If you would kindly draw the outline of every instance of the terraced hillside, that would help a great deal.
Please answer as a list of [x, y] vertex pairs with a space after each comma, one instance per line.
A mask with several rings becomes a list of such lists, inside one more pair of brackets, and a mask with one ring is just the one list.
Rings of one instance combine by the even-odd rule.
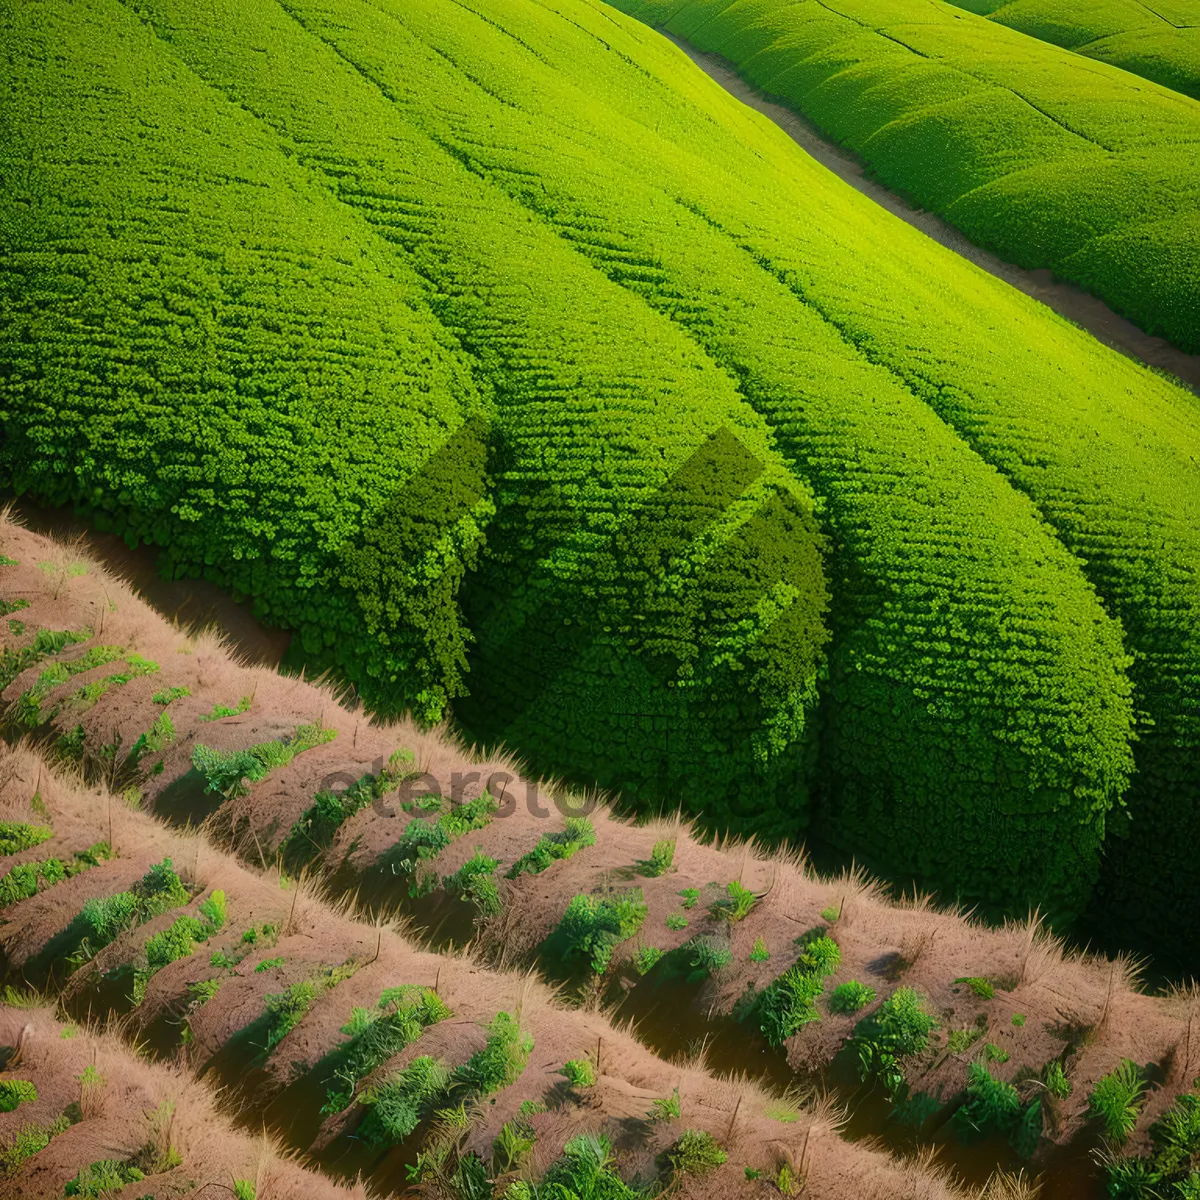
[[1195, 99], [1200, 99], [1200, 6], [1193, 0], [1171, 0], [1147, 5], [1137, 0], [1105, 0], [1104, 4], [1074, 0], [952, 0], [960, 6], [1006, 26], [1142, 76]]
[[261, 614], [297, 629], [313, 665], [338, 664], [377, 710], [454, 715], [482, 745], [504, 743], [544, 769], [617, 790], [642, 808], [681, 801], [713, 826], [797, 839], [808, 826], [879, 868], [1009, 912], [1037, 903], [1066, 918], [1086, 905], [1136, 764], [1130, 848], [1117, 899], [1189, 886], [1196, 866], [1185, 854], [1197, 797], [1197, 404], [1188, 394], [1120, 357], [877, 211], [716, 90], [655, 35], [591, 0], [446, 8], [442, 3], [187, 5], [53, 2], [5, 10], [6, 177], [16, 181], [3, 263], [2, 480], [51, 502], [73, 502], [129, 537], [163, 544], [173, 573], [202, 573], [254, 597]]
[[[529, 1198], [519, 1185], [590, 1179], [594, 1195], [637, 1199], [654, 1180], [695, 1196], [782, 1194], [965, 1197], [923, 1156], [902, 1160], [839, 1137], [837, 1111], [786, 1097], [828, 1063], [828, 1084], [863, 1122], [871, 1099], [911, 1123], [919, 1146], [987, 1135], [986, 1157], [1031, 1156], [1035, 1170], [1054, 1170], [1059, 1146], [1091, 1145], [1101, 1097], [1134, 1068], [1130, 1150], [1190, 1091], [1195, 995], [1144, 996], [1125, 962], [1066, 955], [1035, 921], [992, 930], [922, 902], [897, 904], [860, 876], [819, 877], [800, 858], [700, 840], [679, 820], [632, 825], [589, 798], [533, 780], [504, 759], [481, 759], [410, 723], [369, 723], [312, 683], [238, 665], [214, 638], [182, 636], [97, 565], [9, 525], [2, 550], [39, 556], [6, 567], [30, 600], [2, 641], [8, 683], [0, 764], [1, 983], [41, 989], [43, 1010], [2, 1011], [0, 1094], [26, 1097], [0, 1118], [4, 1168], [28, 1196], [60, 1194], [66, 1180], [140, 1170], [158, 1195], [182, 1194], [212, 1178], [254, 1182], [260, 1198], [311, 1193], [272, 1152], [247, 1162], [247, 1137], [202, 1138], [209, 1083], [225, 1085], [221, 1119], [304, 1156], [301, 1168], [387, 1192], [417, 1179], [429, 1196]], [[656, 994], [670, 995], [672, 1040], [650, 1019], [638, 1038], [590, 1005], [574, 1007], [522, 972], [536, 966], [594, 997], [631, 988], [618, 1014], [648, 1017]], [[480, 957], [426, 947], [390, 919], [399, 910], [421, 923], [452, 908], [452, 926], [479, 940]], [[678, 1027], [719, 1044], [728, 1022], [736, 1023], [736, 1076], [721, 1078], [685, 1051]], [[78, 1026], [111, 1009], [157, 1067]], [[986, 1193], [994, 1200], [1026, 1194], [1001, 1178]], [[868, 1083], [864, 1099], [844, 1077], [855, 1060]], [[203, 820], [207, 837], [179, 828]], [[77, 628], [85, 613], [104, 629]]]
[[1195, 100], [964, 12], [939, 0], [892, 0], [887, 5], [775, 0], [620, 0], [616, 7], [676, 33], [697, 47], [728, 58], [747, 81], [810, 118], [828, 135], [856, 152], [881, 181], [949, 221], [976, 243], [1025, 268], [1046, 268], [1081, 285], [1144, 329], [1193, 354], [1200, 350], [1200, 215], [1196, 182], [1200, 175], [1200, 108]]

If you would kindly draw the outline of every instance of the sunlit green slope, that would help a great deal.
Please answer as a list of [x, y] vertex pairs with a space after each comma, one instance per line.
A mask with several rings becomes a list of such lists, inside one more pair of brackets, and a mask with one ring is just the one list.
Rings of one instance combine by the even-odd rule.
[[[9, 446], [36, 444], [42, 461], [5, 468], [37, 492], [85, 501], [123, 523], [135, 504], [97, 427], [127, 358], [149, 377], [161, 412], [136, 504], [161, 542], [221, 528], [181, 512], [224, 512], [220, 469], [193, 481], [178, 431], [216, 409], [247, 416], [238, 432], [269, 476], [272, 418], [245, 407], [244, 393], [289, 412], [273, 381], [297, 373], [292, 347], [263, 340], [285, 316], [319, 340], [329, 321], [304, 307], [325, 281], [325, 256], [313, 254], [298, 285], [267, 250], [297, 226], [265, 224], [274, 207], [290, 201], [294, 223], [317, 211], [348, 230], [344, 259], [378, 262], [379, 277], [355, 270], [357, 304], [372, 315], [411, 291], [411, 320], [430, 323], [429, 348], [412, 356], [466, 373], [455, 398], [478, 397], [438, 444], [482, 444], [478, 484], [461, 483], [477, 535], [420, 572], [402, 551], [379, 557], [386, 586], [441, 586], [438, 603], [473, 640], [457, 713], [477, 737], [504, 740], [537, 762], [652, 800], [678, 800], [720, 822], [798, 836], [814, 784], [821, 830], [884, 868], [988, 902], [1077, 910], [1094, 880], [1109, 809], [1127, 789], [1134, 710], [1195, 687], [1197, 408], [1193, 400], [876, 210], [717, 89], [653, 32], [591, 0], [423, 0], [191, 3], [46, 2], [9, 12], [6, 117], [17, 113], [20, 211], [5, 272], [4, 413]], [[139, 326], [125, 278], [157, 272], [166, 247], [191, 246], [159, 323]], [[268, 600], [298, 578], [256, 531], [253, 510], [237, 521], [239, 537], [258, 537], [245, 590]], [[205, 192], [265, 181], [276, 173], [227, 245]], [[362, 464], [428, 463], [419, 511], [437, 520], [445, 461], [381, 443]], [[218, 376], [225, 345], [174, 298], [218, 274], [207, 319], [247, 357], [241, 371]], [[264, 312], [240, 336], [225, 295], [257, 280]], [[334, 417], [285, 439], [303, 458], [342, 436]], [[188, 376], [161, 378], [160, 353], [189, 336], [199, 346]], [[1160, 731], [1162, 754], [1194, 754], [1198, 716]], [[355, 536], [370, 542], [377, 522], [330, 473], [325, 486], [356, 516]], [[398, 422], [427, 402], [420, 386], [380, 389]], [[405, 467], [389, 491], [393, 525], [411, 537]], [[317, 555], [321, 596], [360, 621], [334, 588], [341, 566]], [[235, 571], [235, 550], [212, 534], [204, 552], [216, 570]], [[1162, 691], [1130, 696], [1128, 651]], [[39, 309], [23, 264], [36, 261], [50, 283]], [[209, 166], [225, 152], [270, 161], [252, 170]], [[78, 296], [104, 286], [109, 300], [80, 321]], [[68, 385], [78, 399], [59, 421], [48, 416]], [[322, 529], [307, 497], [286, 513]], [[63, 228], [79, 253], [52, 255]]]
[[1200, 4], [1195, 0], [1156, 0], [1148, 5], [1140, 0], [952, 0], [956, 4], [1006, 26], [1142, 76], [1200, 100]]
[[973, 241], [1024, 267], [1048, 269], [1083, 286], [1148, 331], [1166, 337], [1187, 352], [1200, 352], [1200, 103], [934, 0], [618, 0], [617, 6], [727, 57], [747, 80], [793, 107], [861, 156], [881, 181], [948, 219]]

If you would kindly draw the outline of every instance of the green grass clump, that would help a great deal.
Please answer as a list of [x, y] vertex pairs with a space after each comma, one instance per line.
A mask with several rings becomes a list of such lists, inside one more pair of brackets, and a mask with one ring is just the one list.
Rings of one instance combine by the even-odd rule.
[[570, 858], [581, 849], [595, 844], [595, 832], [591, 821], [585, 817], [567, 818], [565, 831], [543, 835], [533, 849], [517, 859], [507, 873], [508, 878], [515, 879], [524, 873], [539, 874], [556, 861]]
[[852, 979], [835, 987], [830, 997], [829, 1007], [832, 1013], [847, 1014], [855, 1012], [869, 1004], [875, 999], [876, 993], [875, 989]]
[[228, 717], [238, 715], [245, 712], [250, 708], [252, 701], [251, 696], [243, 696], [236, 707], [218, 704], [214, 704], [213, 708], [206, 714], [201, 714], [198, 719], [204, 722], [219, 720]]
[[293, 864], [303, 862], [331, 846], [338, 829], [355, 814], [397, 788], [414, 774], [412, 752], [399, 748], [391, 756], [385, 768], [376, 775], [367, 773], [343, 791], [324, 790], [316, 793], [311, 804], [296, 821], [281, 848], [285, 861]]
[[710, 908], [710, 913], [714, 918], [728, 920], [731, 924], [742, 920], [749, 914], [755, 902], [755, 896], [737, 880], [730, 882], [727, 887], [727, 896], [715, 902]]
[[1071, 1094], [1072, 1086], [1070, 1082], [1066, 1077], [1061, 1061], [1055, 1058], [1047, 1063], [1043, 1073], [1043, 1079], [1048, 1093], [1058, 1099], [1065, 1099]]
[[472, 901], [483, 917], [496, 916], [501, 910], [501, 902], [494, 874], [498, 866], [498, 860], [486, 856], [478, 846], [474, 855], [455, 872], [443, 878], [443, 886], [460, 894], [462, 899]]
[[80, 656], [71, 660], [58, 659], [41, 671], [33, 684], [18, 697], [14, 710], [14, 719], [19, 726], [31, 730], [54, 718], [62, 708], [57, 704], [51, 711], [43, 713], [42, 706], [51, 691], [67, 683], [76, 675], [106, 664], [122, 657], [124, 653], [123, 647], [111, 645], [95, 645], [90, 647]]
[[1023, 1105], [1016, 1088], [1012, 1084], [993, 1078], [986, 1066], [979, 1063], [971, 1063], [969, 1069], [966, 1101], [954, 1112], [954, 1123], [962, 1141], [969, 1143], [991, 1135], [1007, 1135], [1018, 1154], [1025, 1158], [1032, 1157], [1041, 1133], [1042, 1121], [1041, 1100], [1036, 1098]]
[[631, 1187], [622, 1180], [618, 1172], [618, 1163], [609, 1139], [604, 1134], [580, 1134], [568, 1140], [559, 1159], [555, 1161], [537, 1185], [523, 1183], [511, 1185], [504, 1195], [504, 1200], [539, 1200], [543, 1197], [577, 1197], [581, 1200], [648, 1200], [650, 1193], [647, 1189]]
[[416, 1128], [425, 1112], [437, 1098], [445, 1092], [452, 1078], [451, 1070], [446, 1064], [430, 1056], [420, 1056], [380, 1085], [360, 1094], [358, 1100], [369, 1109], [357, 1133], [370, 1145], [378, 1146], [399, 1144]]
[[167, 706], [177, 700], [192, 695], [190, 687], [184, 686], [173, 686], [155, 693], [152, 698], [154, 703], [163, 706]]
[[670, 913], [665, 919], [665, 924], [668, 929], [672, 931], [680, 931], [688, 927], [689, 921], [687, 917], [680, 913]]
[[1126, 1058], [1114, 1071], [1097, 1081], [1089, 1098], [1089, 1112], [1100, 1124], [1107, 1138], [1118, 1143], [1125, 1141], [1136, 1125], [1144, 1099], [1145, 1082], [1136, 1064]]
[[567, 1060], [562, 1069], [562, 1074], [566, 1076], [568, 1083], [573, 1087], [584, 1088], [593, 1086], [596, 1081], [595, 1065], [589, 1059]]
[[634, 965], [638, 974], [643, 976], [649, 973], [664, 956], [664, 951], [656, 947], [647, 945], [639, 948], [634, 955]]
[[48, 825], [36, 825], [25, 822], [0, 822], [0, 856], [15, 854], [36, 846], [54, 836], [54, 830]]
[[36, 1101], [38, 1097], [37, 1089], [31, 1081], [16, 1079], [0, 1080], [0, 1112], [13, 1112], [20, 1104]]
[[77, 852], [67, 861], [57, 858], [20, 864], [10, 869], [0, 880], [0, 909], [34, 895], [43, 887], [49, 887], [74, 876], [111, 858], [112, 853], [107, 841], [94, 844], [84, 851]]
[[255, 745], [239, 751], [223, 752], [198, 744], [193, 748], [192, 765], [205, 779], [206, 792], [218, 792], [229, 798], [245, 795], [251, 784], [265, 778], [271, 771], [287, 764], [299, 754], [336, 738], [336, 730], [323, 728], [315, 723], [298, 727], [295, 734]]
[[676, 845], [675, 839], [663, 839], [655, 841], [649, 861], [641, 865], [642, 873], [652, 877], [657, 877], [666, 874], [672, 867]]
[[97, 1198], [122, 1189], [129, 1183], [143, 1180], [147, 1177], [140, 1168], [127, 1163], [114, 1160], [100, 1160], [92, 1163], [81, 1171], [65, 1185], [64, 1195]]
[[648, 908], [640, 888], [632, 888], [611, 896], [601, 897], [579, 894], [572, 898], [560, 922], [555, 935], [564, 945], [564, 957], [587, 957], [595, 974], [602, 974], [607, 968], [616, 947], [636, 933], [646, 918]]
[[29, 1123], [20, 1127], [10, 1140], [0, 1146], [0, 1177], [15, 1175], [28, 1159], [46, 1147], [52, 1139], [70, 1127], [70, 1119], [64, 1114], [52, 1121], [44, 1123]]
[[806, 1024], [821, 1019], [814, 1003], [824, 990], [825, 978], [836, 971], [840, 964], [840, 951], [835, 942], [826, 936], [819, 936], [804, 948], [799, 958], [764, 990], [755, 1007], [761, 1031], [770, 1045], [779, 1046]]
[[522, 1029], [515, 1018], [507, 1012], [499, 1012], [488, 1027], [486, 1045], [455, 1071], [454, 1077], [455, 1083], [464, 1085], [471, 1093], [485, 1097], [515, 1082], [523, 1072], [533, 1048], [534, 1042], [532, 1035]]
[[256, 1184], [252, 1181], [247, 1179], [235, 1179], [233, 1183], [233, 1192], [235, 1200], [256, 1200], [257, 1192]]
[[224, 927], [226, 916], [225, 893], [217, 888], [199, 907], [200, 917], [184, 915], [176, 919], [171, 926], [153, 935], [147, 942], [144, 949], [144, 964], [135, 964], [133, 999], [139, 1004], [144, 998], [148, 981], [155, 973], [171, 963], [194, 953], [199, 946]]
[[667, 1123], [680, 1118], [681, 1114], [681, 1100], [677, 1087], [670, 1097], [658, 1098], [652, 1101], [652, 1106], [647, 1115], [649, 1120]]
[[383, 857], [383, 863], [413, 877], [409, 884], [410, 894], [415, 895], [437, 884], [437, 876], [432, 874], [426, 881], [416, 876], [422, 863], [435, 857], [457, 838], [467, 833], [483, 828], [490, 823], [498, 808], [497, 802], [489, 793], [485, 792], [472, 801], [458, 806], [432, 820], [422, 817], [416, 817], [409, 821], [401, 836]]
[[960, 977], [955, 980], [955, 984], [965, 984], [976, 995], [984, 999], [992, 999], [995, 994], [995, 989], [991, 981], [984, 977]]
[[386, 989], [373, 1009], [354, 1008], [349, 1022], [341, 1028], [350, 1038], [349, 1043], [330, 1056], [331, 1078], [322, 1112], [327, 1114], [342, 1111], [354, 1100], [358, 1082], [418, 1038], [426, 1027], [450, 1017], [451, 1012], [434, 990], [413, 985]]
[[1118, 1200], [1153, 1200], [1161, 1196], [1176, 1200], [1193, 1200], [1200, 1177], [1197, 1161], [1200, 1156], [1200, 1097], [1194, 1091], [1179, 1096], [1162, 1117], [1150, 1127], [1150, 1151], [1139, 1156], [1121, 1156], [1112, 1148], [1103, 1161], [1110, 1195]]
[[901, 987], [872, 1014], [857, 1024], [851, 1041], [857, 1051], [860, 1077], [865, 1080], [878, 1078], [890, 1094], [896, 1094], [904, 1084], [904, 1060], [925, 1050], [928, 1046], [931, 1033], [938, 1025], [937, 1019], [925, 1010], [923, 1000], [912, 988]]
[[749, 957], [750, 961], [755, 962], [763, 962], [768, 961], [770, 957], [770, 953], [764, 938], [760, 936], [755, 939], [754, 944], [750, 952]]
[[687, 910], [696, 906], [700, 896], [700, 889], [690, 887], [680, 890], [678, 894], [682, 897], [682, 907]]
[[666, 1153], [677, 1174], [706, 1175], [726, 1162], [728, 1156], [711, 1134], [705, 1131], [685, 1130], [673, 1148]]

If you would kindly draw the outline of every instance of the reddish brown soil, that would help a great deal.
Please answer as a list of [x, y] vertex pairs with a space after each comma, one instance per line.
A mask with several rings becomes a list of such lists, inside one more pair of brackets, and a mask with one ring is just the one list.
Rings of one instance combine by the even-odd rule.
[[[127, 1160], [157, 1136], [178, 1151], [182, 1159], [180, 1166], [115, 1193], [130, 1200], [151, 1190], [159, 1200], [191, 1194], [228, 1194], [234, 1178], [255, 1181], [258, 1200], [366, 1200], [363, 1187], [343, 1187], [283, 1156], [269, 1140], [239, 1132], [221, 1115], [211, 1089], [179, 1069], [139, 1059], [116, 1034], [100, 1034], [71, 1026], [67, 1031], [47, 1007], [17, 1008], [0, 1006], [0, 1046], [20, 1046], [19, 1058], [4, 1071], [2, 1078], [32, 1080], [39, 1098], [0, 1116], [0, 1144], [7, 1144], [23, 1125], [51, 1123], [71, 1104], [81, 1102], [82, 1118], [27, 1161], [17, 1176], [0, 1180], [0, 1195], [40, 1200], [63, 1196], [64, 1186], [81, 1168], [101, 1159]], [[85, 1093], [79, 1078], [88, 1067], [94, 1067], [103, 1081]], [[155, 1113], [163, 1114], [156, 1127]]]

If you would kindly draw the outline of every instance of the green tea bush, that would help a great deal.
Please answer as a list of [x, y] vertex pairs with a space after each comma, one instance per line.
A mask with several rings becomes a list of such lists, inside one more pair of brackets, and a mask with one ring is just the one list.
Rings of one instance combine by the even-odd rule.
[[139, 1003], [144, 999], [147, 982], [155, 973], [171, 963], [194, 953], [198, 946], [223, 928], [226, 918], [225, 892], [217, 888], [199, 906], [200, 918], [185, 915], [176, 919], [172, 925], [149, 938], [144, 949], [144, 965], [137, 963], [134, 968], [134, 1002]]
[[645, 873], [653, 877], [664, 875], [670, 870], [673, 863], [676, 843], [674, 839], [661, 839], [654, 843], [650, 859], [644, 868]]
[[1150, 1150], [1142, 1155], [1123, 1157], [1111, 1151], [1104, 1160], [1109, 1195], [1119, 1200], [1151, 1200], [1156, 1196], [1168, 1196], [1182, 1200], [1192, 1200], [1200, 1172], [1195, 1165], [1200, 1151], [1200, 1099], [1194, 1091], [1180, 1096], [1162, 1117], [1150, 1127]]
[[903, 987], [898, 989], [872, 1014], [858, 1022], [851, 1040], [858, 1056], [860, 1077], [864, 1079], [879, 1079], [890, 1093], [895, 1094], [904, 1084], [904, 1060], [920, 1053], [928, 1047], [930, 1036], [938, 1024], [936, 1018], [925, 1010], [923, 999], [911, 988]]
[[650, 946], [641, 946], [634, 955], [634, 963], [637, 973], [644, 976], [650, 972], [664, 956], [664, 951], [656, 947]]
[[[408, 822], [401, 836], [383, 856], [382, 862], [405, 874], [414, 875], [422, 863], [432, 859], [459, 837], [488, 826], [498, 808], [496, 800], [487, 791], [470, 802], [457, 806], [433, 820], [417, 816]], [[427, 883], [415, 878], [409, 884], [410, 894], [417, 894], [425, 888], [437, 884], [436, 876], [431, 876]]]
[[560, 1156], [537, 1184], [518, 1183], [511, 1185], [505, 1193], [505, 1200], [537, 1200], [541, 1197], [576, 1196], [581, 1200], [647, 1200], [651, 1193], [647, 1189], [631, 1187], [622, 1180], [618, 1172], [618, 1164], [610, 1140], [604, 1134], [590, 1133], [575, 1136], [567, 1141]]
[[607, 969], [613, 952], [618, 945], [634, 935], [644, 922], [648, 909], [641, 888], [631, 888], [622, 893], [601, 897], [579, 894], [572, 898], [557, 928], [556, 935], [565, 947], [564, 958], [582, 956], [589, 959], [592, 970], [600, 975]]
[[539, 874], [555, 861], [570, 858], [581, 849], [595, 844], [595, 833], [591, 821], [585, 817], [567, 818], [565, 831], [542, 835], [533, 849], [517, 859], [507, 873], [507, 878], [514, 879], [524, 873]]

